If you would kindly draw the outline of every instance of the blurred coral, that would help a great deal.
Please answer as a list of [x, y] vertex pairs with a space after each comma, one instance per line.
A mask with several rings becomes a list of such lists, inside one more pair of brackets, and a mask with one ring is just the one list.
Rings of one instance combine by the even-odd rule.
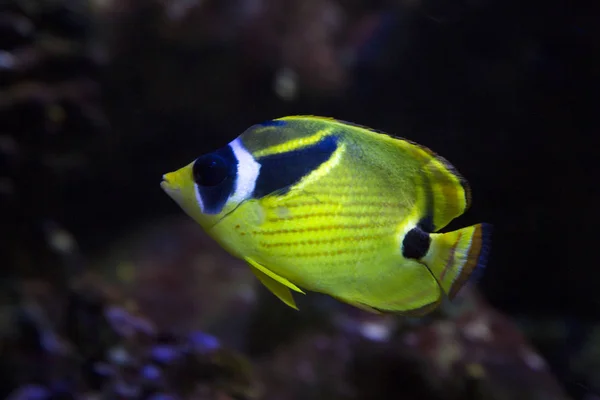
[[245, 327], [256, 304], [255, 289], [257, 282], [251, 271], [239, 260], [235, 260], [206, 235], [196, 223], [189, 219], [172, 218], [159, 222], [154, 222], [152, 227], [135, 232], [115, 243], [104, 261], [100, 261], [102, 273], [114, 283], [128, 297], [135, 301], [141, 313], [149, 316], [159, 329], [181, 334], [198, 329], [210, 331], [230, 345], [239, 346], [243, 343]]
[[115, 398], [145, 399], [162, 393], [179, 398], [194, 398], [219, 399], [226, 398], [253, 399], [258, 395], [260, 387], [254, 378], [251, 364], [242, 356], [222, 345], [215, 337], [200, 331], [192, 331], [186, 336], [162, 332], [145, 316], [135, 311], [135, 303], [113, 290], [107, 290], [107, 285], [98, 278], [89, 275], [75, 283], [63, 296], [45, 282], [25, 282], [20, 292], [20, 303], [7, 311], [7, 325], [13, 328], [9, 331], [4, 330], [1, 360], [5, 382], [16, 388], [9, 399], [50, 398], [65, 398], [60, 396]]
[[440, 378], [433, 386], [441, 393], [445, 393], [458, 382], [462, 382], [465, 395], [472, 396], [476, 394], [479, 398], [512, 399], [522, 396], [533, 399], [566, 399], [567, 397], [557, 383], [544, 359], [532, 348], [514, 322], [489, 306], [475, 290], [464, 290], [463, 297], [458, 300], [464, 304], [448, 306], [458, 308], [456, 315], [448, 314], [452, 318], [440, 320], [406, 333], [402, 337], [402, 341], [420, 357], [423, 357], [426, 368]]
[[[210, 241], [193, 222], [183, 217], [166, 220], [150, 229], [142, 227], [118, 242], [106, 257], [97, 261], [101, 268], [91, 269], [72, 280], [66, 291], [39, 280], [23, 281], [18, 292], [18, 304], [5, 309], [2, 367], [12, 386], [20, 388], [11, 397], [67, 393], [138, 399], [163, 397], [216, 399], [357, 399], [370, 398], [507, 400], [516, 398], [554, 400], [567, 399], [542, 358], [531, 348], [512, 322], [490, 307], [472, 288], [464, 290], [457, 299], [425, 318], [415, 319], [372, 314], [312, 293], [299, 301], [300, 313], [285, 307], [262, 287], [258, 286], [250, 270]], [[272, 343], [248, 359], [248, 336]], [[259, 309], [273, 311], [275, 303], [282, 307], [281, 319], [262, 318]], [[272, 324], [288, 324], [295, 334], [284, 334]], [[255, 289], [262, 293], [257, 299]]]
[[101, 61], [95, 54], [90, 12], [83, 3], [78, 5], [68, 1], [46, 1], [36, 2], [4, 1], [0, 10], [0, 154], [3, 160], [0, 181], [1, 220], [14, 229], [1, 229], [0, 249], [8, 268], [4, 271], [12, 276], [18, 268], [19, 273], [38, 274], [60, 267], [59, 258], [46, 240], [52, 236], [49, 227], [63, 218], [62, 196], [64, 188], [83, 174], [89, 167], [90, 157], [98, 151], [108, 124], [101, 108], [97, 76]]
[[442, 310], [425, 319], [403, 319], [387, 315], [377, 316], [343, 307], [331, 317], [336, 321], [336, 330], [316, 331], [300, 336], [288, 345], [279, 347], [272, 357], [266, 358], [260, 363], [263, 379], [267, 380], [265, 399], [331, 399], [393, 398], [412, 399], [483, 399], [506, 400], [520, 398], [527, 399], [564, 400], [568, 399], [553, 377], [544, 361], [529, 345], [512, 322], [491, 308], [473, 290], [465, 290], [456, 304], [449, 304]]

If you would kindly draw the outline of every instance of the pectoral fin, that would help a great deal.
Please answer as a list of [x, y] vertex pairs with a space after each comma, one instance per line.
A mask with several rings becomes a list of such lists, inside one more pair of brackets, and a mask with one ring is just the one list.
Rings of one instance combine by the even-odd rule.
[[253, 272], [260, 281], [274, 294], [287, 305], [297, 310], [298, 309], [291, 293], [290, 289], [300, 293], [305, 294], [301, 289], [286, 279], [278, 275], [250, 258], [246, 258], [246, 260], [250, 265]]

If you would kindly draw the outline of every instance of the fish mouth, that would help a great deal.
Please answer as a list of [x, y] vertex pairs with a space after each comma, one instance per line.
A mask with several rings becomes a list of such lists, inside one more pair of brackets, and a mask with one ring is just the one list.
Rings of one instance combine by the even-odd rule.
[[170, 174], [164, 174], [161, 179], [160, 186], [165, 192], [179, 192], [179, 188], [174, 187], [173, 183], [169, 180], [168, 175]]
[[170, 184], [168, 180], [163, 176], [161, 181], [160, 184], [161, 189], [162, 189], [165, 191], [169, 191], [170, 189]]

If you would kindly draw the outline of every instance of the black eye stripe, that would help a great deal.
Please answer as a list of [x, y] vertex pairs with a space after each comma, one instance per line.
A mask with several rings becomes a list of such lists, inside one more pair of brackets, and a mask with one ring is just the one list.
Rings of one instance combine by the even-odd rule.
[[282, 191], [283, 194], [289, 187], [298, 182], [305, 176], [325, 162], [330, 158], [337, 148], [338, 144], [338, 138], [334, 135], [328, 135], [319, 142], [304, 148], [292, 151], [267, 156], [257, 160], [261, 165], [260, 175], [257, 180], [254, 192], [252, 197], [260, 198], [276, 191]]
[[237, 171], [238, 161], [230, 146], [225, 146], [214, 152], [204, 155], [198, 158], [193, 165], [193, 173], [198, 193], [202, 201], [203, 207], [202, 212], [206, 214], [217, 214], [222, 211], [228, 199], [235, 189], [235, 184], [237, 177]]

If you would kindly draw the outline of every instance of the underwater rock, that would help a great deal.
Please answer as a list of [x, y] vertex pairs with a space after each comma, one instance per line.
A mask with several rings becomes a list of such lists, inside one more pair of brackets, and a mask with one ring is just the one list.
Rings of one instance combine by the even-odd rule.
[[576, 399], [591, 399], [600, 394], [600, 324], [592, 318], [582, 318], [578, 315], [560, 316], [556, 315], [532, 313], [522, 313], [515, 319], [523, 332], [548, 361], [556, 375], [564, 384], [571, 396]]
[[[230, 256], [203, 232], [202, 228], [185, 216], [154, 223], [151, 228], [140, 227], [114, 245], [106, 260], [101, 262], [105, 276], [123, 291], [125, 295], [135, 301], [140, 313], [150, 318], [159, 331], [187, 335], [193, 331], [209, 332], [227, 345], [241, 347], [251, 312], [255, 308], [257, 280], [245, 263]], [[209, 349], [218, 347], [218, 343], [210, 336], [198, 334], [190, 334], [196, 348], [204, 347]]]
[[550, 370], [546, 362], [532, 347], [513, 321], [488, 305], [474, 289], [470, 288], [463, 291], [456, 305], [447, 305], [445, 312], [451, 318], [444, 318], [402, 334], [400, 339], [409, 351], [419, 356], [429, 372], [430, 384], [439, 393], [446, 393], [459, 383], [458, 390], [466, 396], [478, 396], [482, 399], [492, 398], [501, 400], [518, 398], [556, 400], [569, 399]]
[[310, 398], [316, 400], [338, 398], [354, 398], [354, 386], [346, 379], [347, 369], [351, 363], [354, 355], [353, 342], [342, 335], [313, 332], [304, 334], [285, 345], [280, 346], [272, 355], [259, 364], [261, 380], [265, 382], [265, 400], [286, 399], [290, 400]]
[[[161, 398], [256, 399], [262, 387], [254, 374], [252, 364], [243, 356], [210, 334], [197, 330], [182, 336], [162, 331], [151, 323], [148, 317], [140, 312], [131, 298], [119, 293], [97, 277], [87, 275], [73, 282], [64, 295], [42, 282], [30, 282], [19, 292], [20, 302], [4, 311], [10, 330], [2, 329], [2, 347], [0, 351], [0, 366], [7, 395], [9, 399], [116, 398], [132, 399]], [[51, 337], [60, 347], [47, 345], [47, 337]]]
[[386, 315], [374, 315], [358, 310], [342, 307], [333, 316], [335, 329], [331, 330], [307, 332], [281, 345], [259, 363], [261, 380], [265, 381], [265, 399], [332, 399], [379, 399], [400, 398], [408, 400], [443, 400], [447, 399], [502, 400], [518, 399], [537, 400], [568, 400], [567, 396], [557, 382], [542, 357], [533, 350], [513, 322], [487, 305], [474, 289], [468, 287], [453, 304], [446, 304], [438, 311], [422, 319], [403, 318]]

